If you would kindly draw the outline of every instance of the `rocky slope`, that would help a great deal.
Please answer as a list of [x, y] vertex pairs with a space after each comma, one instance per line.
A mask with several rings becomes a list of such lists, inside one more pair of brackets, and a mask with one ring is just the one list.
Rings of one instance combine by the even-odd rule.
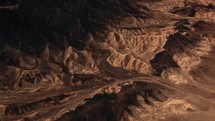
[[122, 121], [140, 121], [144, 120], [149, 121], [203, 121], [201, 120], [213, 121], [215, 109], [215, 64], [215, 0], [209, 0], [93, 0], [3, 0], [0, 4], [0, 116], [1, 121], [10, 121], [14, 120], [25, 121], [33, 120], [44, 121]]

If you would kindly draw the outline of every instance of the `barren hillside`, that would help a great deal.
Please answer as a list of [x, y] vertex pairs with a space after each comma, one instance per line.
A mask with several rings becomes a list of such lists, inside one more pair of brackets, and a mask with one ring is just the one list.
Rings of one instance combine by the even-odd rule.
[[121, 121], [215, 121], [215, 114], [215, 0], [0, 0], [0, 120], [5, 121]]

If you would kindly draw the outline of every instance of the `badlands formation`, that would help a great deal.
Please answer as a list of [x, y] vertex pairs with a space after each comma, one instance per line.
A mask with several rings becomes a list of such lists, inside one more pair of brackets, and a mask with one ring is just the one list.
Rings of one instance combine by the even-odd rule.
[[215, 121], [215, 116], [215, 0], [0, 0], [0, 7], [0, 120], [3, 121]]

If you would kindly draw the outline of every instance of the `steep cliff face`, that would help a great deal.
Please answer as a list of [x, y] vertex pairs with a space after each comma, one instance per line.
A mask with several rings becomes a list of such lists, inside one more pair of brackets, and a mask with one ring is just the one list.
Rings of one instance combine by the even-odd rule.
[[209, 0], [92, 0], [80, 0], [76, 1], [70, 0], [5, 0], [0, 3], [0, 114], [0, 118], [4, 121], [20, 120], [25, 121], [31, 120], [88, 121], [162, 121], [173, 120], [182, 121], [186, 120], [193, 121], [202, 120], [213, 121], [215, 109], [215, 64], [215, 0]]

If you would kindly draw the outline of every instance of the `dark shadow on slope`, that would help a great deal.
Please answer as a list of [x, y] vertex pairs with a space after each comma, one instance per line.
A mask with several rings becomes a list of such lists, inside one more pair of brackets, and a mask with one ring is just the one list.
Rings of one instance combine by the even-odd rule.
[[[141, 82], [135, 82], [134, 84], [125, 86], [122, 88], [120, 93], [116, 94], [113, 93], [109, 94], [99, 94], [95, 96], [91, 99], [87, 99], [87, 102], [83, 105], [78, 107], [73, 111], [71, 111], [62, 115], [57, 121], [120, 121], [125, 112], [128, 112], [129, 115], [134, 115], [132, 110], [128, 107], [132, 105], [141, 108], [145, 108], [140, 105], [140, 103], [145, 104], [143, 105], [153, 106], [154, 101], [162, 102], [167, 100], [168, 98], [172, 96], [171, 91], [175, 93], [175, 91], [166, 88], [158, 84], [154, 84]], [[144, 102], [139, 102], [136, 95], [140, 95], [143, 99]]]
[[[63, 51], [65, 42], [69, 44], [73, 47], [79, 50], [84, 50], [86, 45], [85, 43], [88, 33], [91, 33], [96, 40], [104, 41], [107, 36], [108, 32], [108, 25], [115, 24], [125, 17], [127, 17], [130, 12], [134, 12], [131, 6], [126, 2], [122, 4], [117, 3], [113, 1], [102, 1], [98, 0], [92, 1], [87, 0], [73, 1], [61, 0], [63, 1], [39, 0], [24, 0], [20, 1], [18, 10], [10, 10], [6, 9], [0, 10], [0, 15], [2, 19], [0, 21], [0, 51], [2, 54], [4, 45], [7, 44], [24, 52], [31, 55], [35, 56], [39, 56], [43, 50], [46, 44], [49, 43]], [[95, 6], [95, 4], [102, 5], [102, 9]]]

